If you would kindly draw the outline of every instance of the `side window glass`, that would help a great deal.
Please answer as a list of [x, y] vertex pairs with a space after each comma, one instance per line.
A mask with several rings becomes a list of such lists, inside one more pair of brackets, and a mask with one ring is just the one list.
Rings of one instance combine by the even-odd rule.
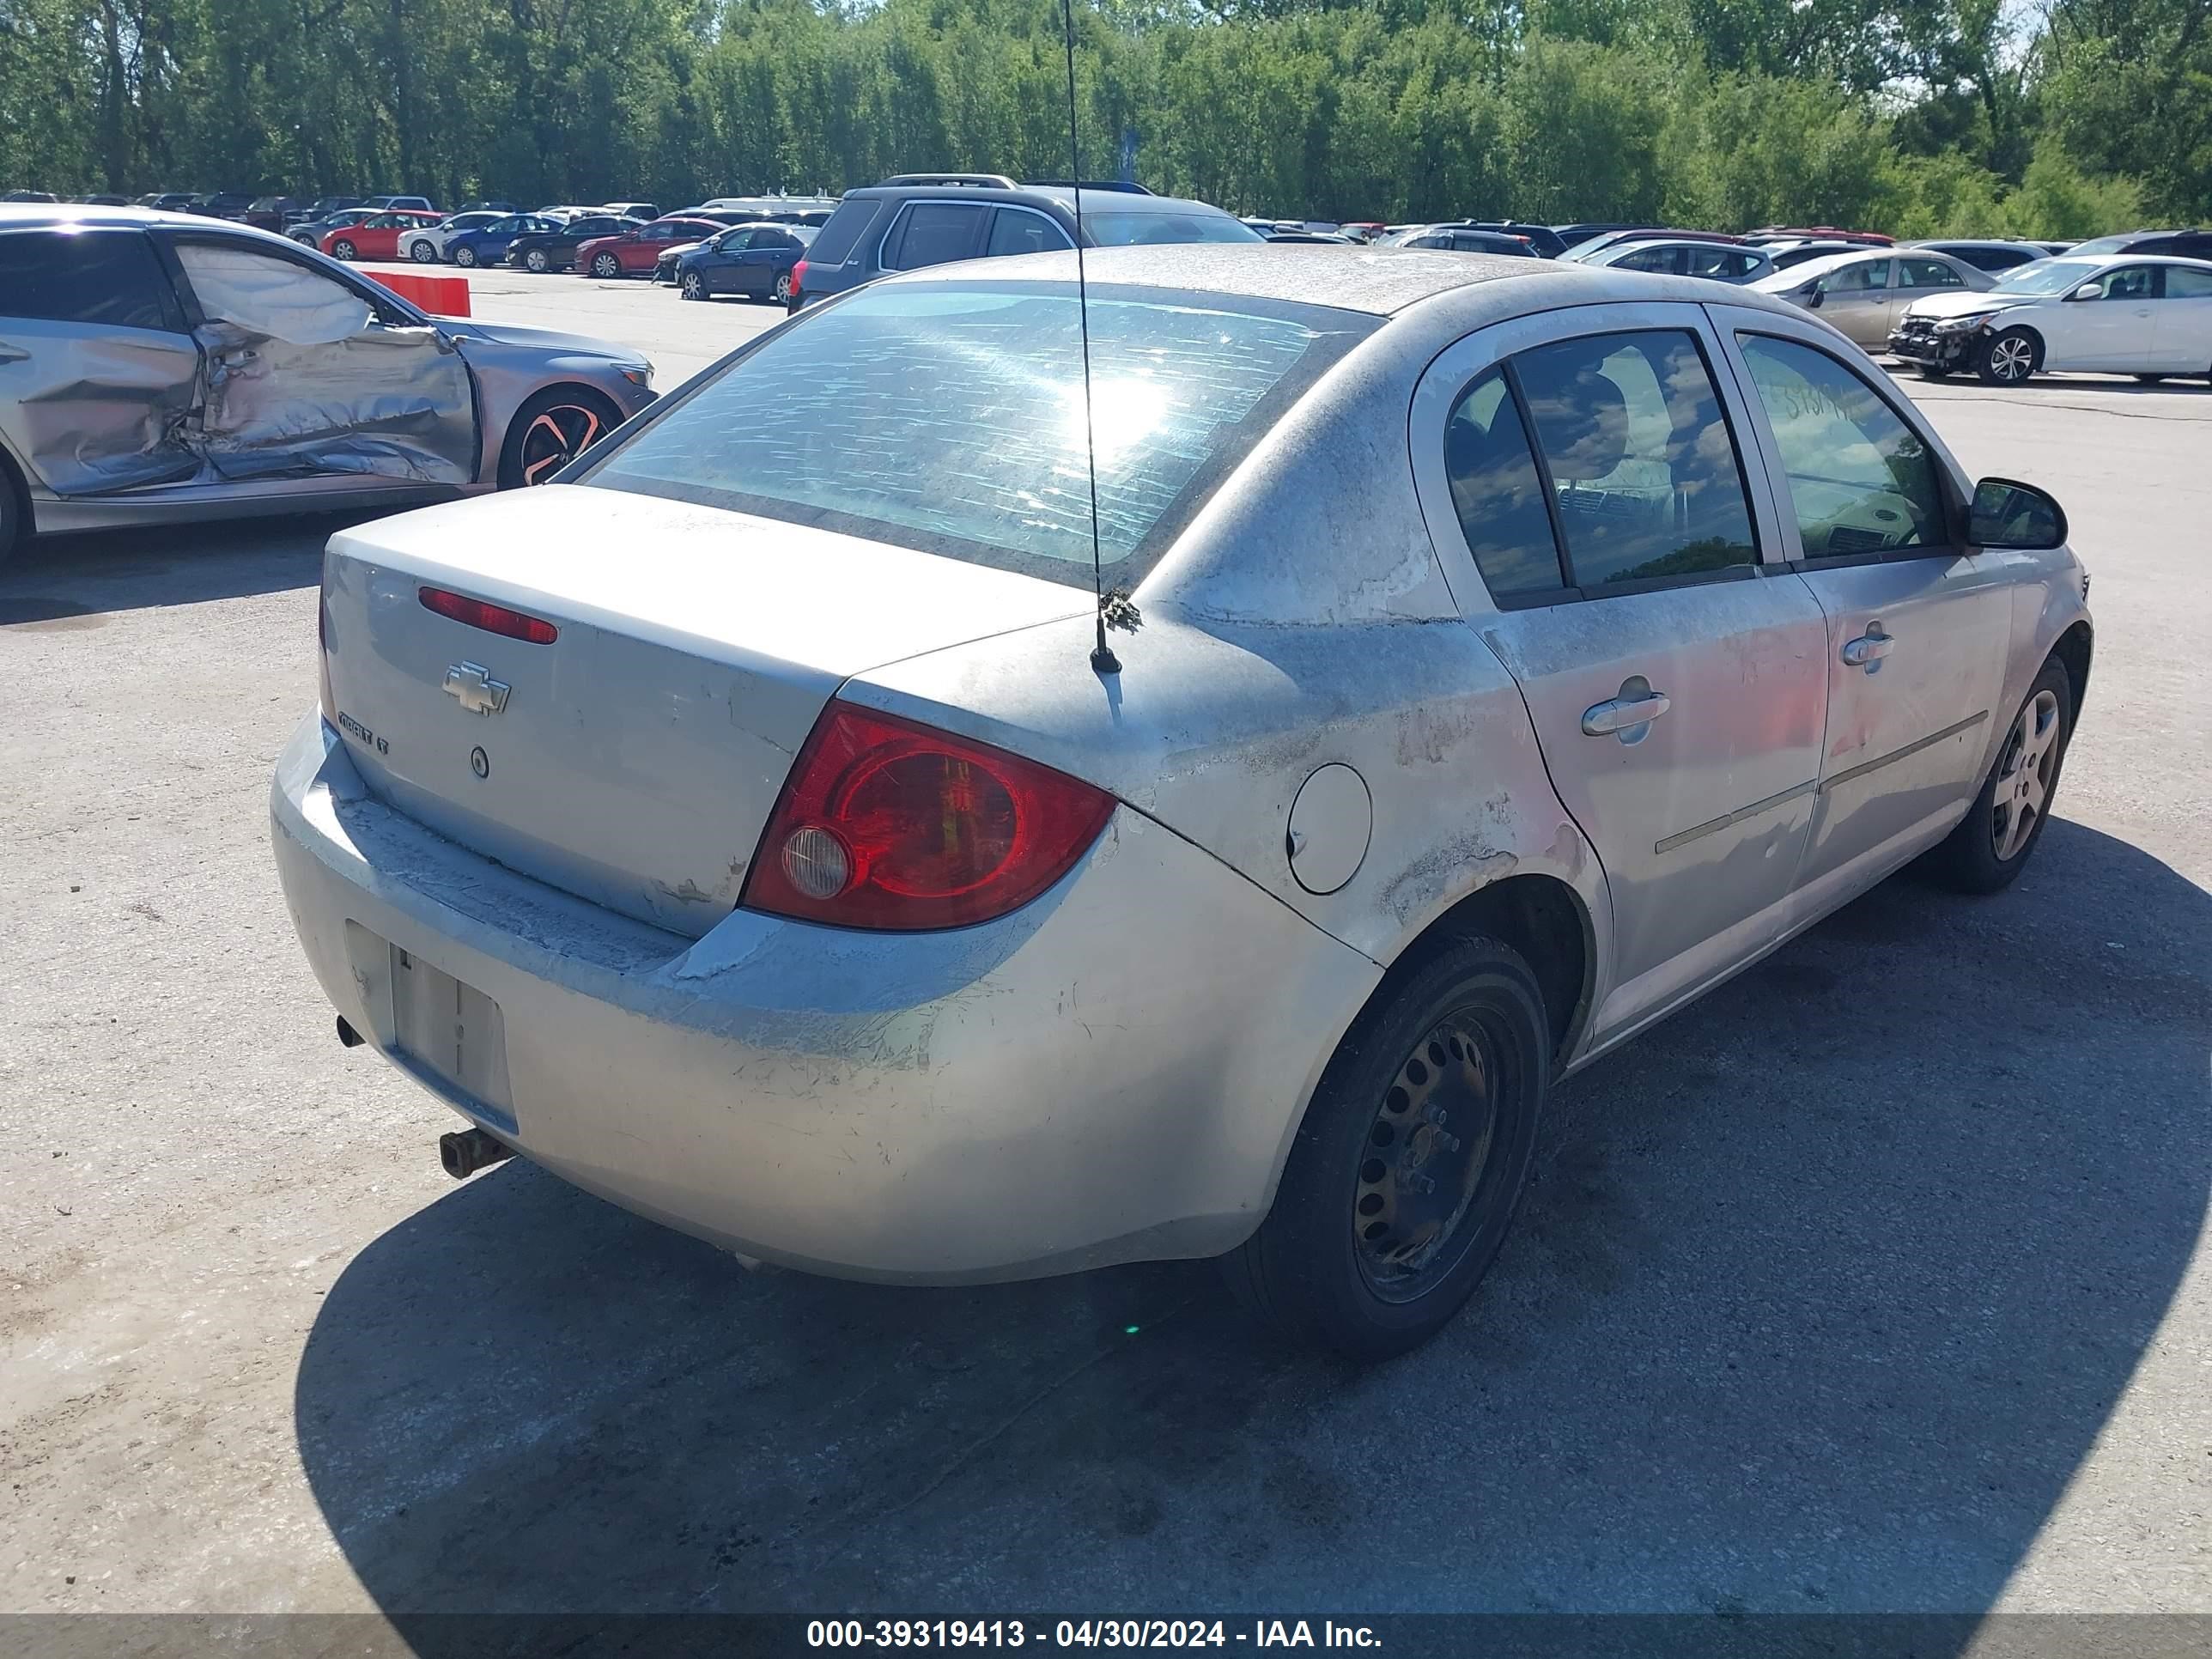
[[1888, 284], [1889, 260], [1877, 259], [1844, 267], [1830, 274], [1822, 285], [1830, 291], [1848, 293], [1886, 289]]
[[1739, 343], [1779, 449], [1804, 553], [1808, 558], [1948, 544], [1943, 501], [1934, 456], [1923, 440], [1856, 374], [1822, 350], [1764, 335], [1739, 335]]
[[1583, 588], [1753, 565], [1757, 561], [1747, 489], [1724, 415], [1695, 337], [1685, 331], [1653, 331], [1582, 338], [1532, 349], [1514, 360], [1540, 451], [1549, 469], [1572, 582]]
[[331, 344], [366, 331], [374, 318], [368, 302], [348, 287], [307, 266], [246, 247], [184, 241], [174, 249], [205, 319], [211, 324], [229, 325], [250, 335], [298, 344]]
[[1477, 380], [1456, 402], [1445, 425], [1445, 467], [1455, 513], [1478, 567], [1493, 597], [1559, 589], [1564, 582], [1549, 514], [1525, 428], [1502, 370], [1493, 368]]
[[1624, 256], [1614, 263], [1622, 268], [1650, 272], [1669, 273], [1674, 270], [1677, 251], [1668, 248], [1654, 248], [1637, 252]]
[[915, 202], [908, 209], [895, 259], [886, 257], [885, 264], [894, 269], [912, 270], [970, 257], [974, 252], [981, 208], [971, 204]]
[[93, 229], [71, 233], [44, 230], [0, 234], [0, 315], [98, 326], [168, 331], [173, 327], [164, 298], [170, 289], [146, 236], [141, 231]]
[[984, 252], [988, 258], [1067, 249], [1072, 244], [1054, 224], [1038, 215], [1026, 211], [1003, 208], [995, 211], [992, 230]]
[[2166, 269], [2166, 298], [2197, 299], [2212, 298], [2212, 270], [2198, 270], [2179, 266]]
[[1901, 276], [1900, 286], [1909, 288], [1960, 288], [1965, 286], [1964, 280], [1947, 264], [1933, 259], [1903, 259], [1899, 262]]

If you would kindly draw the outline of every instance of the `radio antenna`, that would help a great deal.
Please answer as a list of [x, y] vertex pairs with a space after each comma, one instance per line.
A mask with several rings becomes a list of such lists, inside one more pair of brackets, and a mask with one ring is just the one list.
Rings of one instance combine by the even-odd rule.
[[1090, 501], [1090, 527], [1093, 557], [1095, 643], [1089, 659], [1094, 671], [1101, 675], [1120, 673], [1122, 666], [1108, 641], [1106, 628], [1107, 599], [1103, 587], [1091, 394], [1091, 367], [1087, 322], [1087, 287], [1082, 224], [1082, 168], [1077, 118], [1078, 101], [1073, 0], [1061, 0], [1066, 72], [1074, 216], [1076, 221], [1075, 251], [1079, 292], [1079, 326], [1082, 356], [1085, 434]]

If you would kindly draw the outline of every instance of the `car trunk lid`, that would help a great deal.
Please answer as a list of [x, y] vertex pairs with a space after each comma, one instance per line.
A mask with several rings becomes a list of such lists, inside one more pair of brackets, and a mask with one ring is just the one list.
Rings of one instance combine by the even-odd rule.
[[[1062, 585], [732, 511], [586, 487], [556, 486], [410, 513], [338, 533], [325, 555], [323, 623], [329, 708], [368, 787], [396, 809], [488, 858], [630, 915], [696, 938], [731, 911], [788, 768], [824, 703], [851, 674], [920, 653], [1083, 612], [1089, 595]], [[495, 616], [461, 621], [477, 601], [550, 626], [553, 640], [532, 643], [520, 623]]]

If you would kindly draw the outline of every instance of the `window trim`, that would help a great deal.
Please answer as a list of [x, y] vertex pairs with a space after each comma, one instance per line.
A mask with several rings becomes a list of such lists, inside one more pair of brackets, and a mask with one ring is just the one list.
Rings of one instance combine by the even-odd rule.
[[[1842, 554], [1808, 555], [1804, 550], [1792, 497], [1777, 504], [1789, 509], [1778, 514], [1791, 550], [1782, 567], [1798, 574], [1863, 565], [1903, 562], [1931, 558], [1955, 560], [1974, 551], [1962, 538], [1968, 498], [1960, 490], [1956, 461], [1899, 395], [1867, 379], [1824, 343], [1776, 326], [1753, 325], [1747, 313], [1738, 313], [1723, 329], [1735, 359], [1741, 362], [1743, 337], [1773, 339], [1819, 353], [1855, 378], [1927, 446], [1930, 454], [1946, 463], [1935, 467], [1949, 539], [1900, 548], [1864, 550]], [[1752, 405], [1757, 434], [1771, 474], [1786, 492], [1789, 475], [1747, 362], [1741, 363], [1747, 403]]]

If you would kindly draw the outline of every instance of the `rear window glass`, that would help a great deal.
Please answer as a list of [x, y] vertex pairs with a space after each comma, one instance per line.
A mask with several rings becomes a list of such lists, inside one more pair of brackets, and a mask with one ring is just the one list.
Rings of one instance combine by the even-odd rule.
[[864, 233], [871, 228], [880, 213], [881, 203], [878, 199], [867, 198], [842, 202], [823, 227], [811, 251], [816, 259], [826, 266], [844, 264]]
[[[1092, 554], [1079, 301], [1073, 284], [899, 283], [866, 289], [769, 337], [619, 440], [586, 483], [727, 507], [1086, 586]], [[1322, 307], [1093, 286], [1088, 323], [1100, 553], [1111, 581], [1139, 580], [1215, 486], [1327, 367], [1376, 326], [1378, 319]]]

